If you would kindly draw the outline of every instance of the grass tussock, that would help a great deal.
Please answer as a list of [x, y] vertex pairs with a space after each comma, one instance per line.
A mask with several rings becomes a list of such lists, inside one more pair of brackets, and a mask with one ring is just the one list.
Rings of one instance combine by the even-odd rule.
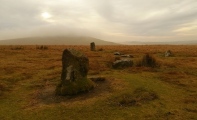
[[49, 49], [48, 48], [48, 46], [42, 45], [40, 46], [36, 46], [36, 49], [45, 50]]
[[118, 100], [118, 104], [122, 106], [132, 106], [141, 105], [141, 104], [149, 102], [159, 98], [157, 94], [158, 93], [156, 93], [153, 91], [151, 91], [141, 87], [142, 88], [138, 88], [132, 93], [127, 93], [123, 94], [117, 98], [116, 99]]
[[150, 67], [154, 68], [155, 67], [159, 67], [160, 66], [157, 60], [154, 56], [147, 53], [147, 54], [144, 55], [142, 59], [138, 60], [136, 66], [138, 67], [142, 67], [142, 66], [146, 67]]
[[10, 49], [12, 50], [24, 50], [24, 46], [15, 46]]

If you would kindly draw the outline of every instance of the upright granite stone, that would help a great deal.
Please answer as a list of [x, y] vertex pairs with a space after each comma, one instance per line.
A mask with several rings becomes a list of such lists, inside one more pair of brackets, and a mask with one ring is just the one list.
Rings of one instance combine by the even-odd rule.
[[91, 44], [90, 42], [90, 47], [91, 51], [95, 51], [95, 43], [93, 41]]
[[93, 83], [89, 80], [87, 79], [87, 75], [89, 68], [89, 61], [87, 57], [83, 54], [80, 52], [73, 49], [65, 49], [62, 56], [62, 68], [61, 81], [59, 85], [57, 86], [56, 90], [56, 94], [59, 95], [73, 95], [81, 92], [85, 92], [88, 91], [93, 88]]

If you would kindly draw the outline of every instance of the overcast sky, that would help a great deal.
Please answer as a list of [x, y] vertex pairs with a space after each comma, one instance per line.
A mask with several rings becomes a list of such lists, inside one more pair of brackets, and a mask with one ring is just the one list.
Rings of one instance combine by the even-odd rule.
[[21, 37], [25, 37], [39, 35], [71, 35], [71, 34], [94, 37], [110, 41], [118, 42], [131, 41], [162, 41], [197, 40], [197, 0], [0, 0], [0, 40]]

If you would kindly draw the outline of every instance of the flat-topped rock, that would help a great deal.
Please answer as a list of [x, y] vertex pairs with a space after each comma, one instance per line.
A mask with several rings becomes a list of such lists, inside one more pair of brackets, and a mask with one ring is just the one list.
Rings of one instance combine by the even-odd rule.
[[114, 62], [113, 63], [112, 67], [116, 69], [119, 68], [125, 68], [133, 66], [133, 61], [130, 59], [120, 59], [122, 60], [117, 60]]

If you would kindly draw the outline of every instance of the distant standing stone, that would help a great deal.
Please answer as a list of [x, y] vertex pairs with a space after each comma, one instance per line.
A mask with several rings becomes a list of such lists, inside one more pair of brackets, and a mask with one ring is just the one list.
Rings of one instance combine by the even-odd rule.
[[95, 51], [95, 43], [93, 41], [91, 44], [90, 42], [90, 47], [91, 51]]
[[93, 85], [91, 81], [87, 79], [87, 75], [89, 68], [89, 61], [87, 57], [83, 54], [80, 52], [73, 49], [65, 49], [62, 56], [62, 68], [61, 81], [59, 85], [57, 86], [56, 90], [56, 94], [59, 95], [71, 95], [76, 94], [82, 92], [89, 91], [92, 87], [93, 89]]

